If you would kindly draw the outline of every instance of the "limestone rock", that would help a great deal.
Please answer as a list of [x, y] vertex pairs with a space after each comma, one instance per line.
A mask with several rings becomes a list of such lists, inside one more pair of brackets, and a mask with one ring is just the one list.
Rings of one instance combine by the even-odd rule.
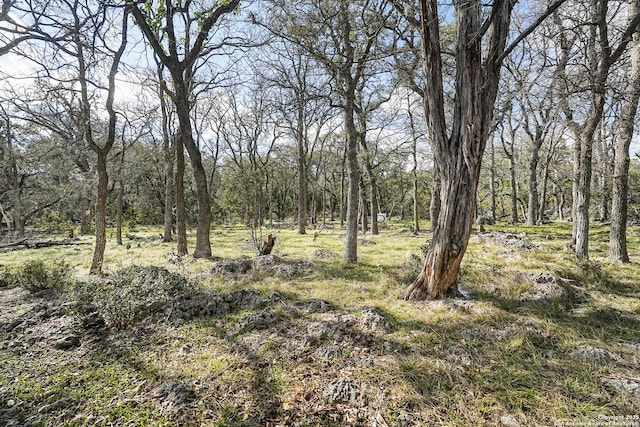
[[376, 307], [365, 307], [361, 310], [362, 318], [362, 322], [365, 327], [370, 329], [377, 330], [385, 332], [390, 332], [393, 328], [392, 324], [388, 316], [385, 312], [380, 309]]
[[235, 325], [227, 331], [227, 335], [232, 336], [247, 331], [266, 328], [278, 321], [277, 316], [274, 311], [267, 310], [250, 314], [244, 317]]
[[339, 255], [334, 251], [333, 251], [326, 249], [317, 249], [312, 253], [311, 258], [314, 259], [329, 259], [337, 257]]
[[324, 391], [323, 396], [326, 401], [331, 404], [340, 403], [349, 403], [357, 405], [360, 405], [364, 403], [364, 395], [357, 384], [351, 379], [338, 378], [332, 381]]
[[568, 355], [573, 359], [585, 362], [594, 363], [594, 364], [603, 365], [618, 361], [620, 358], [615, 354], [603, 349], [588, 345], [581, 345]]
[[607, 385], [608, 385], [617, 391], [621, 393], [629, 395], [631, 399], [640, 404], [640, 378], [616, 377], [607, 377], [602, 381]]

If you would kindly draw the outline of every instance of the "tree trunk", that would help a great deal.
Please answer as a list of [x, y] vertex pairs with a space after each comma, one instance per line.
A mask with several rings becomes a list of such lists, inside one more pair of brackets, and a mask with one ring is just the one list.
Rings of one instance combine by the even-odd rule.
[[418, 168], [417, 153], [418, 138], [413, 115], [411, 108], [410, 98], [409, 97], [407, 112], [408, 114], [412, 140], [412, 151], [411, 153], [413, 162], [411, 171], [413, 188], [412, 194], [413, 204], [413, 225], [415, 233], [420, 231], [419, 218], [419, 186], [417, 168]]
[[91, 195], [91, 191], [87, 183], [82, 188], [86, 190], [86, 194], [84, 194], [84, 208], [82, 211], [82, 216], [80, 226], [80, 235], [87, 235], [91, 234], [92, 223], [93, 217], [93, 207], [92, 209], [93, 201]]
[[[174, 167], [175, 151], [176, 147], [175, 138], [170, 135], [169, 126], [169, 120], [164, 90], [159, 84], [158, 93], [160, 102], [162, 117], [163, 148], [165, 164], [164, 176], [165, 180], [164, 197], [164, 223], [163, 242], [167, 243], [172, 241], [173, 227], [174, 220], [173, 216], [174, 196]], [[159, 81], [162, 81], [162, 66], [158, 63], [158, 75]]]
[[413, 187], [412, 185], [413, 213], [413, 224], [415, 233], [420, 231], [419, 218], [419, 186], [417, 170], [417, 157], [415, 147], [415, 140], [414, 143], [412, 172]]
[[307, 153], [305, 141], [304, 122], [304, 105], [300, 102], [298, 102], [298, 111], [296, 135], [297, 142], [298, 172], [298, 234], [306, 234], [306, 230], [308, 210], [307, 177], [307, 170], [306, 159]]
[[188, 153], [193, 173], [195, 183], [198, 206], [198, 215], [196, 237], [196, 245], [193, 254], [194, 258], [210, 257], [212, 253], [210, 241], [211, 213], [211, 206], [208, 188], [207, 176], [202, 163], [201, 153], [193, 138], [190, 114], [189, 113], [189, 105], [187, 84], [184, 80], [182, 74], [178, 71], [172, 70], [173, 81], [175, 86], [176, 110], [180, 126], [180, 131], [182, 142]]
[[[377, 182], [369, 154], [366, 138], [366, 132], [362, 130], [359, 134], [360, 144], [363, 151], [363, 158], [365, 170], [369, 181], [369, 188], [371, 223], [371, 235], [379, 235], [379, 230], [377, 216], [379, 210], [378, 191]], [[363, 129], [366, 125], [366, 121], [365, 117], [360, 119]], [[363, 201], [366, 201], [364, 189], [364, 184], [361, 190], [363, 195]], [[367, 227], [363, 227], [363, 231], [366, 231]], [[366, 212], [366, 204], [364, 208]]]
[[181, 131], [175, 139], [176, 166], [175, 175], [175, 204], [176, 208], [175, 212], [176, 220], [176, 235], [177, 245], [176, 249], [179, 256], [185, 256], [188, 252], [187, 246], [186, 225], [186, 212], [184, 190], [184, 178], [185, 166], [184, 149], [182, 139], [182, 133]]
[[538, 211], [538, 216], [537, 220], [538, 224], [544, 224], [545, 220], [545, 212], [547, 204], [547, 197], [549, 174], [549, 165], [550, 164], [546, 163], [543, 168], [542, 175], [542, 179], [540, 199]]
[[579, 262], [588, 260], [589, 228], [590, 221], [589, 212], [591, 193], [592, 157], [592, 138], [587, 137], [576, 141], [579, 145], [579, 151], [578, 164], [581, 170], [577, 177], [576, 184], [574, 208], [575, 249], [576, 260]]
[[458, 295], [457, 280], [460, 265], [468, 244], [474, 218], [476, 198], [476, 191], [480, 168], [478, 162], [473, 169], [469, 169], [464, 163], [460, 163], [456, 166], [450, 164], [444, 169], [450, 172], [441, 178], [441, 187], [450, 189], [440, 193], [440, 200], [441, 210], [437, 220], [437, 226], [431, 244], [430, 250], [425, 260], [423, 270], [410, 286], [404, 291], [402, 298], [406, 300], [416, 300], [433, 299], [446, 295], [453, 296]]
[[347, 217], [346, 212], [345, 175], [346, 173], [346, 143], [345, 146], [345, 150], [343, 154], [341, 165], [340, 174], [340, 196], [339, 207], [340, 227], [342, 228], [344, 225]]
[[165, 149], [165, 168], [164, 209], [164, 223], [163, 242], [171, 242], [172, 240], [174, 217], [173, 218], [174, 195], [174, 170], [175, 146], [175, 142], [170, 144], [170, 146]]
[[98, 152], [96, 168], [98, 176], [97, 193], [95, 208], [95, 238], [96, 238], [92, 263], [90, 269], [90, 274], [100, 274], [103, 263], [106, 244], [106, 207], [108, 191], [108, 183], [107, 162], [106, 153]]
[[[456, 76], [453, 119], [448, 136], [446, 121], [438, 12], [438, 0], [420, 0], [421, 17], [420, 24], [422, 40], [425, 90], [424, 105], [427, 128], [434, 152], [437, 173], [441, 187], [440, 202], [441, 208], [430, 249], [425, 259], [423, 270], [401, 296], [405, 299], [431, 299], [458, 293], [457, 280], [461, 262], [467, 247], [474, 219], [476, 196], [482, 158], [488, 136], [497, 92], [501, 62], [509, 27], [511, 11], [514, 5], [511, 1], [495, 2], [488, 39], [483, 41], [481, 4], [479, 0], [454, 0], [457, 21]], [[484, 55], [482, 49], [483, 43], [487, 49]]]
[[516, 168], [517, 168], [515, 161], [515, 154], [508, 154], [509, 164], [510, 177], [511, 201], [511, 223], [516, 224], [518, 223], [517, 188]]
[[[432, 189], [431, 199], [430, 206], [430, 215], [431, 229], [432, 233], [435, 233], [441, 208], [441, 198], [440, 200], [441, 192], [440, 190], [441, 186], [440, 179], [434, 175]], [[434, 168], [434, 174], [436, 173]]]
[[542, 141], [535, 140], [533, 146], [531, 156], [529, 163], [529, 195], [527, 215], [527, 225], [531, 226], [536, 225], [538, 217], [538, 210], [539, 206], [538, 201], [538, 192], [537, 169], [539, 161], [539, 151]]
[[[626, 96], [618, 122], [619, 131], [614, 150], [614, 165], [610, 238], [609, 257], [611, 262], [629, 263], [629, 258], [627, 247], [626, 233], [628, 210], [628, 204], [627, 200], [629, 183], [629, 150], [633, 135], [635, 120], [640, 94], [640, 35], [636, 32], [630, 45], [631, 67], [629, 74], [630, 80]], [[630, 11], [629, 16], [636, 16], [640, 12], [637, 1], [629, 0]]]
[[347, 105], [345, 108], [345, 123], [347, 130], [347, 137], [346, 162], [348, 177], [348, 181], [346, 217], [346, 234], [345, 253], [344, 258], [347, 263], [357, 263], [357, 241], [358, 219], [359, 184], [360, 178], [357, 154], [358, 138], [354, 121], [353, 98], [347, 100]]
[[490, 199], [491, 219], [495, 224], [496, 218], [496, 199], [495, 176], [495, 148], [493, 142], [491, 142], [490, 149], [490, 169], [489, 167], [490, 175]]
[[118, 191], [116, 205], [116, 239], [117, 245], [123, 245], [122, 234], [123, 210], [124, 185], [124, 184], [121, 176], [118, 182]]

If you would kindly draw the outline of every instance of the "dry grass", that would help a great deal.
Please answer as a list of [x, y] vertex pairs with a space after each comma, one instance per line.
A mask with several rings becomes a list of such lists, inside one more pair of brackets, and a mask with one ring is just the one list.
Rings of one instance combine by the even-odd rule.
[[[427, 302], [405, 302], [397, 299], [416, 265], [412, 258], [430, 236], [426, 232], [417, 237], [400, 225], [390, 225], [377, 236], [365, 236], [376, 244], [360, 245], [358, 265], [345, 265], [341, 259], [344, 234], [337, 227], [301, 236], [289, 228], [267, 230], [277, 236], [275, 254], [287, 260], [309, 260], [316, 249], [336, 251], [337, 257], [315, 261], [310, 274], [283, 279], [256, 274], [230, 279], [209, 274], [214, 260], [179, 259], [173, 255], [173, 245], [153, 241], [131, 242], [129, 247], [108, 242], [105, 271], [108, 275], [130, 265], [163, 267], [196, 278], [201, 290], [220, 292], [249, 287], [267, 294], [278, 291], [287, 302], [276, 310], [279, 321], [265, 328], [231, 336], [225, 332], [249, 311], [183, 322], [142, 325], [92, 338], [85, 335], [79, 348], [61, 351], [32, 345], [20, 352], [7, 346], [16, 334], [0, 334], [0, 415], [7, 406], [2, 393], [20, 406], [21, 421], [32, 419], [35, 425], [204, 425], [208, 426], [295, 425], [507, 425], [512, 422], [522, 426], [553, 425], [559, 422], [597, 422], [605, 417], [639, 415], [640, 402], [607, 386], [606, 377], [637, 377], [637, 358], [640, 351], [640, 284], [637, 279], [640, 248], [636, 239], [630, 239], [631, 265], [613, 266], [606, 261], [606, 228], [594, 226], [591, 263], [581, 271], [574, 267], [571, 253], [563, 249], [571, 229], [570, 223], [534, 227], [492, 226], [490, 231], [511, 232], [531, 240], [537, 249], [524, 250], [502, 245], [495, 240], [473, 237], [463, 264], [459, 283], [471, 296], [469, 300], [455, 299]], [[339, 316], [349, 316], [356, 322], [344, 337], [310, 342], [304, 340], [309, 323], [323, 321], [325, 314], [309, 314], [288, 310], [290, 303], [316, 298], [333, 303]], [[90, 245], [0, 253], [1, 266], [14, 266], [33, 258], [62, 259], [74, 268], [78, 278], [86, 278], [92, 254]], [[239, 227], [213, 229], [215, 259], [253, 256], [248, 232]], [[322, 393], [334, 378], [349, 378], [359, 385], [364, 397], [360, 403], [329, 403]], [[542, 273], [552, 274], [567, 293], [563, 297], [540, 300], [526, 298], [535, 286], [530, 277]], [[153, 391], [167, 382], [186, 384], [196, 397], [186, 405], [173, 407], [170, 400]], [[576, 360], [569, 356], [579, 345], [590, 345], [617, 354], [618, 361], [601, 364]], [[386, 313], [393, 326], [389, 331], [365, 329], [360, 322], [362, 308], [374, 306]], [[317, 357], [318, 351], [335, 346], [340, 350], [333, 358]], [[64, 398], [71, 403], [58, 409], [42, 410], [43, 406]], [[141, 229], [135, 234], [148, 237], [158, 234], [158, 229]]]

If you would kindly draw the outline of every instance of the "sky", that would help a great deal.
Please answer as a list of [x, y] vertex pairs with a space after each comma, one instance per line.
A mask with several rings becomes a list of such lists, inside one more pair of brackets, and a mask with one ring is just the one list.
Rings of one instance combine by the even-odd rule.
[[[12, 53], [9, 53], [4, 55], [0, 56], [0, 89], [9, 82], [13, 85], [25, 85], [29, 83], [28, 77], [33, 73], [33, 65], [27, 60]], [[141, 92], [141, 86], [139, 81], [139, 77], [129, 72], [121, 71], [118, 75], [117, 80], [116, 103], [136, 102]], [[139, 66], [143, 63], [143, 67], [150, 62], [149, 49], [146, 49], [139, 33], [135, 32], [135, 26], [130, 25], [130, 28], [134, 30], [130, 43], [131, 50], [126, 55], [125, 60], [128, 64]], [[640, 129], [635, 133], [633, 142], [630, 153], [633, 158], [640, 151]]]

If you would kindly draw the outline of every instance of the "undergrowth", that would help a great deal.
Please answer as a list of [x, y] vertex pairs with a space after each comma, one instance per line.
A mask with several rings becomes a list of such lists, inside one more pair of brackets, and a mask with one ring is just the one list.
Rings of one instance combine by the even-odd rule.
[[[71, 294], [77, 306], [93, 306], [104, 315], [108, 328], [95, 338], [87, 331], [79, 348], [64, 351], [14, 344], [19, 331], [0, 335], [0, 424], [10, 398], [24, 415], [38, 418], [41, 425], [61, 426], [102, 425], [199, 425], [232, 426], [285, 425], [386, 425], [510, 425], [529, 426], [586, 423], [637, 415], [639, 400], [610, 386], [610, 378], [637, 378], [637, 359], [640, 355], [640, 284], [637, 280], [640, 245], [630, 240], [631, 265], [613, 266], [606, 259], [606, 227], [594, 224], [592, 261], [577, 268], [566, 245], [571, 225], [562, 223], [534, 227], [495, 225], [486, 227], [490, 233], [511, 233], [534, 242], [532, 250], [506, 246], [499, 240], [473, 235], [458, 280], [469, 297], [425, 302], [406, 302], [398, 299], [404, 289], [419, 273], [431, 233], [416, 235], [402, 225], [391, 224], [378, 236], [365, 236], [376, 244], [360, 245], [358, 265], [345, 265], [339, 255], [345, 236], [338, 227], [301, 236], [286, 228], [266, 230], [278, 237], [273, 254], [287, 260], [309, 260], [319, 248], [338, 253], [334, 258], [313, 259], [313, 268], [307, 275], [282, 278], [263, 273], [230, 277], [210, 274], [214, 260], [172, 257], [173, 244], [146, 241], [128, 249], [108, 241], [105, 278], [89, 280], [85, 273], [91, 256], [89, 248], [63, 254], [70, 266], [57, 270], [54, 264], [35, 264], [31, 269], [11, 268], [0, 275], [0, 282], [15, 285], [18, 272], [30, 282], [65, 283], [73, 267], [78, 283]], [[248, 309], [226, 315], [198, 317], [181, 323], [140, 324], [148, 312], [180, 295], [201, 292], [225, 292], [246, 288], [282, 296], [273, 306]], [[243, 242], [246, 232], [240, 227], [214, 229], [214, 255], [225, 259], [253, 255]], [[328, 403], [322, 394], [332, 381], [347, 378], [359, 385], [363, 404]], [[314, 341], [304, 336], [320, 324], [345, 318], [354, 324], [339, 337], [323, 336]], [[548, 274], [563, 294], [552, 298], [530, 298], [538, 284], [531, 277]], [[362, 325], [363, 308], [373, 307], [388, 317], [391, 328], [373, 331]], [[603, 363], [574, 358], [574, 351], [588, 345], [616, 355]], [[238, 322], [264, 310], [275, 312], [272, 323], [237, 331]], [[195, 395], [182, 406], [175, 404], [176, 392], [163, 395], [160, 391], [165, 384], [184, 386]], [[311, 314], [295, 304], [325, 299], [333, 308]], [[66, 397], [71, 392], [67, 406], [59, 410], [39, 410]], [[0, 265], [17, 265], [14, 254], [0, 254]], [[142, 236], [157, 234], [158, 230], [139, 228]], [[24, 259], [35, 259], [37, 251], [23, 251]]]
[[63, 262], [57, 262], [51, 263], [36, 259], [32, 259], [12, 268], [7, 268], [0, 271], [0, 287], [5, 286], [20, 286], [33, 292], [45, 290], [54, 290], [60, 292], [72, 284], [73, 280], [72, 275], [72, 271], [69, 265]]

